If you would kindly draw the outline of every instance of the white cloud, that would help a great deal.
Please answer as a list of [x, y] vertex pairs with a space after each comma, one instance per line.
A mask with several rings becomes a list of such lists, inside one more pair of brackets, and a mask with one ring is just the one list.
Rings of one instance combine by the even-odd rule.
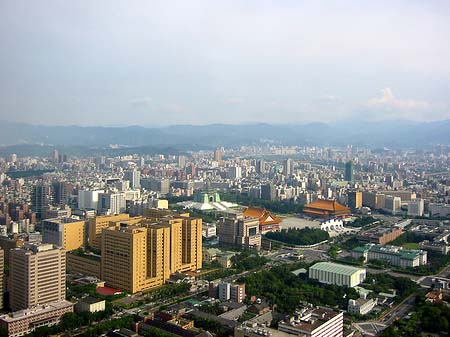
[[143, 98], [139, 98], [131, 100], [131, 105], [135, 107], [142, 107], [149, 106], [152, 102], [153, 101], [152, 97], [141, 97]]
[[408, 109], [418, 109], [422, 110], [427, 109], [431, 107], [430, 103], [426, 101], [409, 99], [400, 99], [395, 97], [391, 89], [392, 88], [385, 88], [381, 90], [381, 97], [372, 98], [368, 100], [368, 107], [383, 107], [387, 108]]

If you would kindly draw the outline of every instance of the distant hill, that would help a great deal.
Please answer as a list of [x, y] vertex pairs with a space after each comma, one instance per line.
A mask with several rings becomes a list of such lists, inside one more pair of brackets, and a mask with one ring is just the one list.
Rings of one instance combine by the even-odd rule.
[[157, 128], [147, 128], [138, 126], [114, 127], [47, 126], [5, 122], [0, 122], [0, 146], [27, 145], [81, 147], [101, 148], [115, 143], [122, 148], [134, 148], [149, 147], [154, 150], [163, 148], [174, 149], [214, 148], [220, 146], [256, 145], [266, 143], [290, 145], [325, 145], [344, 146], [348, 144], [359, 146], [398, 148], [423, 148], [438, 144], [450, 144], [450, 120], [431, 122], [391, 121], [379, 122], [350, 122], [330, 124], [318, 123], [295, 125], [244, 124], [238, 125], [215, 124], [198, 126], [190, 125], [179, 125]]

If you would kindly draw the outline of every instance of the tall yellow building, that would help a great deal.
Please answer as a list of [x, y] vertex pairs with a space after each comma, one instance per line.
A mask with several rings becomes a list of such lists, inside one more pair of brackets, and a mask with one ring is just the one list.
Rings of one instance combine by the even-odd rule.
[[45, 243], [49, 243], [63, 248], [67, 251], [74, 250], [84, 246], [85, 242], [85, 221], [66, 217], [67, 218], [57, 218], [44, 220], [42, 226], [42, 241]]
[[103, 228], [102, 233], [102, 277], [108, 286], [134, 293], [164, 284], [171, 274], [179, 272], [194, 271], [202, 267], [202, 223], [201, 219], [168, 215], [156, 221], [150, 218], [143, 219], [137, 224], [130, 224], [122, 223], [117, 227]]
[[[130, 218], [128, 214], [122, 214], [112, 215], [98, 216], [90, 219], [89, 222], [88, 228], [89, 246], [94, 249], [99, 250], [101, 249], [102, 245], [101, 246], [102, 230], [103, 228], [107, 228], [113, 226], [117, 226], [121, 222], [128, 221], [139, 222], [141, 218]], [[133, 219], [139, 219], [134, 221]]]

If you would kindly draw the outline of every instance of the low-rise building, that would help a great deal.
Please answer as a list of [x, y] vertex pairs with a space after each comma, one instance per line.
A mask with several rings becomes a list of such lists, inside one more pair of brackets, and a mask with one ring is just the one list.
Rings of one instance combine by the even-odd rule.
[[59, 301], [37, 306], [32, 308], [21, 310], [6, 314], [0, 316], [0, 327], [6, 330], [9, 337], [16, 337], [23, 336], [42, 326], [53, 326], [59, 323], [63, 315], [69, 312], [73, 312], [73, 303], [63, 300], [65, 301]]
[[89, 296], [82, 298], [76, 303], [75, 307], [75, 311], [80, 312], [88, 312], [92, 313], [95, 312], [104, 311], [106, 302], [107, 301], [103, 300]]
[[318, 280], [320, 283], [329, 284], [352, 287], [356, 286], [364, 281], [366, 277], [366, 270], [362, 268], [359, 268], [351, 266], [334, 263], [326, 262], [318, 262], [309, 268], [309, 278]]
[[334, 337], [343, 336], [343, 312], [337, 312], [331, 309], [322, 307], [306, 308], [299, 312], [298, 312], [287, 321], [279, 322], [277, 330], [298, 336], [311, 337], [332, 336]]
[[377, 304], [377, 299], [368, 299], [360, 298], [356, 300], [350, 299], [348, 303], [348, 312], [351, 314], [361, 315], [365, 315], [371, 312]]
[[384, 246], [373, 244], [366, 244], [365, 246], [357, 247], [352, 250], [351, 254], [353, 258], [358, 259], [362, 256], [365, 258], [365, 262], [372, 260], [381, 260], [388, 261], [392, 265], [406, 268], [407, 267], [415, 267], [427, 264], [427, 252], [422, 250], [410, 250], [395, 246]]
[[366, 243], [373, 243], [383, 245], [388, 243], [394, 240], [403, 234], [403, 229], [399, 227], [378, 227], [373, 229], [363, 232], [357, 235], [357, 239], [361, 242]]

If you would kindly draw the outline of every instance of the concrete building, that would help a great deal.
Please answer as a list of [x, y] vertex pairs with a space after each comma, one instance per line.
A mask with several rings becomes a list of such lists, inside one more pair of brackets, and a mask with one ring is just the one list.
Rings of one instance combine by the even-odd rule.
[[122, 221], [126, 221], [130, 219], [129, 214], [121, 213], [123, 214], [111, 215], [99, 216], [89, 219], [88, 230], [89, 246], [97, 250], [101, 250], [101, 237], [102, 229], [107, 227], [114, 226], [118, 223]]
[[103, 300], [89, 296], [79, 299], [75, 306], [75, 311], [80, 312], [88, 312], [92, 313], [97, 312], [104, 311], [106, 302], [107, 301]]
[[102, 277], [108, 286], [133, 293], [152, 288], [164, 284], [171, 274], [197, 270], [202, 267], [202, 240], [201, 231], [202, 223], [201, 219], [193, 218], [186, 216], [169, 216], [161, 219], [151, 218], [144, 219], [137, 224], [130, 225], [122, 222], [118, 228], [114, 227], [104, 228], [102, 232], [102, 264]]
[[393, 215], [399, 214], [401, 211], [401, 198], [399, 197], [394, 196], [390, 195], [386, 195], [385, 198], [385, 205], [383, 209]]
[[14, 249], [10, 252], [10, 306], [13, 311], [22, 310], [38, 305], [61, 301], [65, 300], [66, 288], [66, 253], [64, 249], [50, 244], [28, 244], [20, 248]]
[[231, 292], [230, 287], [230, 283], [223, 282], [225, 283], [219, 283], [218, 288], [218, 296], [219, 300], [224, 301], [228, 301], [230, 298], [230, 294]]
[[59, 323], [63, 315], [73, 311], [74, 304], [65, 300], [59, 301], [37, 306], [32, 308], [17, 311], [6, 314], [0, 316], [0, 327], [4, 329], [9, 337], [16, 337], [23, 336], [32, 332], [38, 328], [44, 326], [53, 326]]
[[356, 300], [350, 299], [348, 303], [348, 312], [351, 314], [361, 315], [365, 315], [371, 312], [377, 304], [377, 299], [368, 299], [360, 298]]
[[68, 252], [66, 256], [67, 273], [76, 274], [80, 274], [90, 276], [94, 276], [101, 279], [101, 257], [97, 255], [79, 255], [72, 252]]
[[291, 159], [289, 158], [285, 160], [283, 166], [283, 173], [286, 177], [290, 177], [294, 172], [294, 161]]
[[230, 299], [232, 302], [241, 303], [243, 302], [246, 296], [245, 289], [245, 284], [231, 284], [230, 289]]
[[4, 273], [4, 266], [5, 262], [4, 257], [4, 253], [3, 249], [0, 248], [0, 309], [2, 309], [4, 305], [4, 301], [3, 296], [5, 291], [4, 280], [5, 280]]
[[239, 166], [232, 166], [228, 168], [228, 178], [233, 179], [241, 179], [242, 177], [242, 168]]
[[261, 239], [259, 219], [251, 217], [246, 217], [241, 213], [228, 213], [226, 217], [221, 222], [219, 225], [219, 242], [224, 244], [241, 246], [242, 247], [252, 247], [260, 249], [261, 245]]
[[362, 192], [358, 191], [350, 191], [352, 192], [348, 192], [348, 205], [351, 210], [360, 209], [362, 206]]
[[125, 171], [124, 176], [125, 179], [129, 181], [130, 181], [130, 187], [133, 189], [140, 189], [141, 185], [140, 180], [141, 180], [140, 175], [140, 171], [139, 171], [135, 169], [131, 170]]
[[281, 321], [278, 325], [278, 330], [293, 335], [305, 337], [343, 337], [343, 312], [337, 312], [331, 309], [322, 307], [315, 308], [306, 308], [300, 312], [296, 313], [294, 316], [290, 317], [289, 321]]
[[320, 262], [315, 264], [309, 268], [309, 278], [316, 279], [321, 283], [352, 287], [356, 286], [364, 281], [366, 276], [366, 270], [362, 268], [358, 268], [350, 266], [335, 263], [325, 262]]
[[408, 267], [415, 267], [427, 264], [427, 252], [423, 250], [410, 250], [395, 246], [385, 246], [373, 244], [368, 244], [364, 246], [354, 248], [351, 253], [352, 257], [359, 259], [362, 255], [365, 259], [365, 262], [375, 259], [389, 262], [391, 265], [405, 268]]
[[63, 248], [67, 251], [74, 250], [85, 246], [85, 229], [86, 225], [85, 221], [71, 218], [55, 218], [42, 221], [42, 239], [43, 243], [49, 243]]
[[104, 193], [100, 193], [98, 197], [99, 198], [97, 208], [98, 212], [102, 214], [118, 214], [126, 212], [126, 194], [123, 192], [118, 193], [110, 192], [106, 192]]
[[445, 217], [450, 216], [450, 204], [444, 204], [430, 203], [429, 206], [430, 215], [436, 217]]
[[385, 195], [381, 193], [365, 191], [363, 191], [362, 194], [362, 205], [368, 207], [372, 209], [383, 209], [385, 206]]
[[357, 235], [356, 237], [360, 242], [369, 243], [373, 243], [383, 245], [388, 243], [394, 240], [404, 233], [402, 227], [378, 227], [373, 229], [368, 230]]
[[408, 213], [407, 211], [408, 216], [423, 216], [424, 212], [424, 199], [417, 198], [408, 202]]
[[346, 163], [345, 164], [344, 180], [345, 180], [349, 182], [353, 182], [354, 180], [354, 164], [352, 161], [350, 161]]
[[99, 194], [104, 192], [104, 190], [79, 190], [78, 193], [78, 208], [82, 210], [87, 209], [98, 209]]
[[169, 193], [170, 191], [170, 181], [167, 179], [146, 178], [141, 180], [142, 187], [146, 189], [151, 191], [158, 192], [164, 195]]

